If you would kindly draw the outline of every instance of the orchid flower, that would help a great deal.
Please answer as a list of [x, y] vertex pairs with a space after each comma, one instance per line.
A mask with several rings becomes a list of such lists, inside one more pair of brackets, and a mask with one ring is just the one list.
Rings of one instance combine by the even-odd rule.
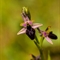
[[31, 17], [30, 13], [29, 13], [27, 8], [23, 7], [22, 12], [21, 14], [24, 21], [24, 23], [20, 24], [24, 27], [17, 33], [17, 35], [26, 33], [29, 37], [33, 40], [35, 36], [35, 28], [37, 28], [43, 25], [44, 24], [34, 23], [31, 21]]
[[40, 56], [36, 56], [32, 54], [31, 53], [32, 59], [30, 60], [41, 60]]
[[42, 31], [38, 28], [37, 27], [38, 31], [42, 34], [40, 35], [44, 37], [42, 38], [45, 38], [49, 43], [53, 44], [54, 43], [50, 40], [53, 39], [57, 39], [57, 36], [55, 34], [54, 35], [52, 31], [48, 32], [48, 31], [50, 27], [51, 26], [48, 26], [45, 31]]

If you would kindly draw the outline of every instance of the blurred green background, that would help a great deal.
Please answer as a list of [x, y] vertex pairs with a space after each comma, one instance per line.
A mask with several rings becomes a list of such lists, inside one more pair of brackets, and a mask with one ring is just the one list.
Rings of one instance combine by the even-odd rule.
[[[29, 8], [31, 15], [31, 19], [35, 21], [33, 22], [41, 23], [44, 25], [40, 28], [43, 30], [45, 30], [47, 26], [51, 26], [51, 30], [53, 30], [53, 31], [58, 37], [58, 39], [57, 40], [53, 40], [54, 45], [53, 43], [53, 45], [49, 44], [45, 39], [43, 43], [43, 48], [45, 60], [47, 60], [47, 51], [50, 50], [51, 54], [51, 56], [52, 60], [60, 60], [60, 35], [59, 37], [60, 33], [60, 26], [59, 28], [60, 24], [60, 4], [59, 6], [60, 0], [0, 0], [0, 6], [1, 4], [0, 9], [0, 28], [1, 26], [0, 31], [0, 60], [30, 60], [31, 58], [30, 54], [39, 55], [39, 52], [33, 41], [28, 38], [29, 37], [25, 34], [17, 36], [17, 32], [21, 29], [20, 25], [23, 21], [21, 15], [22, 6], [23, 8], [24, 6]], [[36, 34], [39, 40], [40, 40], [40, 37], [38, 32], [36, 32]]]

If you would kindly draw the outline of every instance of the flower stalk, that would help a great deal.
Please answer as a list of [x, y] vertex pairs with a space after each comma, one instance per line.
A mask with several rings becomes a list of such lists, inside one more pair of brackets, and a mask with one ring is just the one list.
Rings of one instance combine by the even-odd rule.
[[39, 42], [37, 36], [35, 34], [35, 39], [38, 44], [39, 44]]
[[44, 60], [43, 54], [43, 50], [42, 49], [38, 44], [38, 43], [34, 41], [34, 42], [38, 49], [40, 54], [41, 60]]

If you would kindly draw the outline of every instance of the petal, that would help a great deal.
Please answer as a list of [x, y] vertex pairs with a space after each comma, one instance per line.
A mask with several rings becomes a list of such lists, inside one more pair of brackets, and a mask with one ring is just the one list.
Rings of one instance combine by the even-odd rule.
[[21, 24], [22, 25], [20, 26], [27, 27], [27, 22], [25, 22]]
[[50, 26], [48, 26], [45, 31], [50, 31], [48, 30], [52, 27]]
[[49, 37], [45, 37], [45, 38], [49, 43], [53, 44], [53, 43]]
[[43, 25], [44, 24], [34, 23], [32, 27], [33, 29], [34, 27], [34, 29], [39, 27]]
[[26, 30], [27, 29], [23, 28], [17, 33], [17, 35], [22, 34], [26, 32]]
[[33, 24], [33, 22], [32, 21], [28, 21], [28, 24], [32, 26]]

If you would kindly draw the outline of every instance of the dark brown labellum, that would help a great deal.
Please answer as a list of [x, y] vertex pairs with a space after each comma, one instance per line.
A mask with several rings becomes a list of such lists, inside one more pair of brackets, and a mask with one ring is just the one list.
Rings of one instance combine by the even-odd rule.
[[30, 38], [31, 39], [33, 40], [35, 37], [35, 31], [29, 24], [27, 27], [26, 33]]
[[52, 39], [57, 39], [57, 36], [56, 35], [51, 32], [53, 31], [49, 32], [49, 33], [48, 37]]

